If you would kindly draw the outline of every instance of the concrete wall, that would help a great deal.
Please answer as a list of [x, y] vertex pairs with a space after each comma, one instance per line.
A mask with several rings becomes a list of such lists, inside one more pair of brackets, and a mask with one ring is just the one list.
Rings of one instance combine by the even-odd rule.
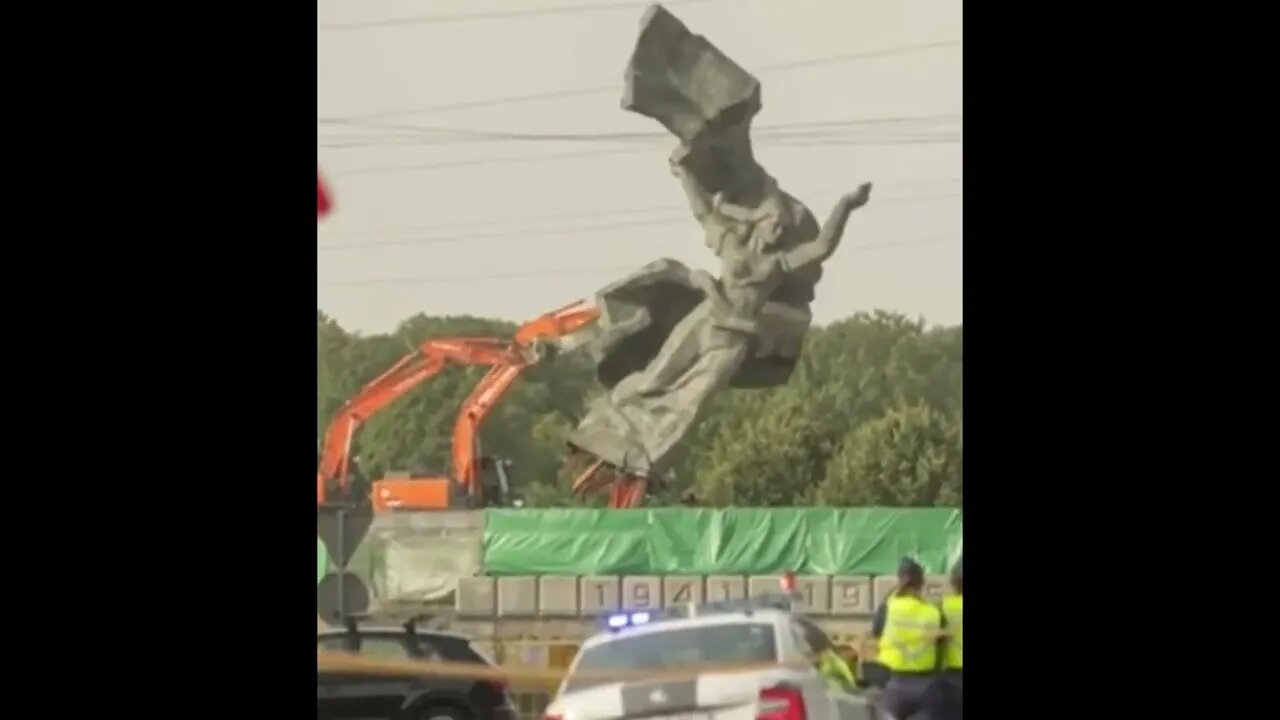
[[[716, 576], [700, 576], [482, 577], [460, 578], [451, 626], [476, 638], [584, 638], [601, 630], [603, 616], [621, 610], [659, 610], [688, 603], [779, 593], [780, 576]], [[892, 576], [797, 576], [796, 587], [801, 597], [795, 607], [834, 636], [852, 636], [867, 632], [875, 608], [897, 582]], [[929, 576], [926, 591], [932, 598], [940, 598], [948, 580], [942, 576]]]
[[[455, 607], [458, 618], [591, 618], [622, 610], [653, 610], [725, 599], [733, 599], [777, 593], [781, 589], [779, 576], [693, 576], [485, 577], [459, 578]], [[797, 611], [816, 617], [869, 617], [897, 580], [890, 576], [796, 576]], [[926, 592], [939, 599], [946, 588], [946, 577], [930, 576]]]

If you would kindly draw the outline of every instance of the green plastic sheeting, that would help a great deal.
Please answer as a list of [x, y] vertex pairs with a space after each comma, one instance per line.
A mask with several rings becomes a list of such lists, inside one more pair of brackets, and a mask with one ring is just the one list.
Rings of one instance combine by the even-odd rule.
[[330, 565], [330, 559], [323, 541], [318, 536], [317, 540], [318, 544], [318, 554], [317, 558], [318, 576], [317, 583], [319, 584], [327, 573]]
[[822, 508], [718, 509], [665, 508], [648, 510], [532, 509], [485, 511], [483, 568], [486, 575], [530, 575], [765, 574], [790, 570], [800, 574], [893, 575], [902, 556], [913, 556], [932, 574], [946, 571], [962, 543], [962, 521], [959, 509]]

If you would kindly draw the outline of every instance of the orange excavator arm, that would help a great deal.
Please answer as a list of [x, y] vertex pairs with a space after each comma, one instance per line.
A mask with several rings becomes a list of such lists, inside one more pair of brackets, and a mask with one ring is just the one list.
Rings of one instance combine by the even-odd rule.
[[554, 343], [575, 333], [598, 318], [599, 310], [588, 303], [579, 301], [538, 317], [525, 323], [518, 328], [513, 338], [514, 361], [496, 365], [489, 371], [465, 401], [457, 418], [453, 435], [452, 454], [454, 477], [477, 502], [483, 499], [479, 445], [479, 435], [482, 424], [497, 403], [525, 370], [540, 359], [539, 344], [547, 342]]
[[504, 366], [523, 362], [521, 354], [506, 341], [488, 338], [445, 338], [425, 340], [419, 347], [369, 383], [339, 408], [325, 433], [317, 478], [318, 504], [323, 504], [332, 490], [345, 497], [349, 489], [350, 449], [356, 430], [374, 414], [436, 375], [450, 365], [468, 366], [479, 365]]
[[526, 322], [517, 329], [513, 339], [516, 347], [527, 348], [540, 341], [557, 341], [576, 333], [585, 326], [594, 322], [600, 315], [600, 310], [588, 302], [580, 300]]

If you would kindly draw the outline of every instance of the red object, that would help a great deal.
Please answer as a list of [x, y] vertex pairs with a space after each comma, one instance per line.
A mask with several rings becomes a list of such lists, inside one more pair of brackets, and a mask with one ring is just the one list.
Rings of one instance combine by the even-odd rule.
[[780, 582], [782, 590], [789, 593], [795, 590], [796, 585], [794, 573], [790, 571], [785, 571], [781, 577]]
[[806, 709], [802, 694], [797, 688], [786, 686], [761, 689], [759, 697], [757, 720], [806, 720]]
[[318, 218], [322, 218], [329, 214], [332, 207], [332, 200], [330, 194], [326, 188], [324, 183], [318, 173]]
[[504, 681], [494, 680], [490, 680], [485, 682], [500, 696], [506, 696], [510, 690]]

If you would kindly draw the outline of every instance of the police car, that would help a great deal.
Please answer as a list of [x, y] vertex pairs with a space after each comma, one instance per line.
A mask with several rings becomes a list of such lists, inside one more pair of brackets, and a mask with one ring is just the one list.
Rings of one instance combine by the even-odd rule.
[[[660, 718], [664, 720], [871, 720], [877, 717], [871, 703], [864, 697], [832, 689], [815, 668], [817, 654], [829, 640], [822, 630], [790, 611], [791, 596], [783, 594], [697, 606], [677, 615], [642, 612], [621, 613], [608, 617], [609, 630], [585, 640], [548, 708], [543, 720], [611, 720], [621, 718]], [[766, 667], [744, 671], [710, 669], [699, 673], [691, 667], [759, 664]], [[616, 677], [631, 676], [622, 681], [610, 680], [610, 672]], [[642, 679], [645, 672], [659, 676], [654, 679]], [[675, 678], [683, 669], [693, 673]]]

